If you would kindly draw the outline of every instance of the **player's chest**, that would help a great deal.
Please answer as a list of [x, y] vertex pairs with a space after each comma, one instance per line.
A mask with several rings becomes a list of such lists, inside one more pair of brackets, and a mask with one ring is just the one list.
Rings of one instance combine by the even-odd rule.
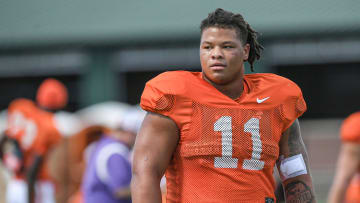
[[192, 105], [192, 113], [188, 122], [181, 131], [179, 146], [180, 154], [184, 157], [195, 157], [204, 158], [213, 160], [214, 166], [230, 168], [244, 167], [250, 169], [261, 169], [264, 167], [273, 165], [278, 157], [279, 151], [278, 144], [281, 136], [282, 124], [280, 113], [277, 108], [272, 108], [266, 109], [262, 108], [246, 109], [236, 106], [218, 107], [202, 105]]

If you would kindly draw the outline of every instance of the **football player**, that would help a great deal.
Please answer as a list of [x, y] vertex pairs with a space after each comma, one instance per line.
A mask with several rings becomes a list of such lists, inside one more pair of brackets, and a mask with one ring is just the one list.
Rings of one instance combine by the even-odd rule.
[[340, 133], [341, 138], [342, 142], [341, 150], [338, 158], [335, 177], [334, 178], [333, 183], [328, 195], [328, 202], [331, 203], [345, 202], [350, 203], [360, 202], [360, 136], [360, 111], [349, 116], [343, 123]]
[[132, 185], [132, 199], [134, 203], [151, 202], [161, 202], [160, 180], [165, 172], [167, 185], [166, 202], [250, 202], [275, 202], [273, 168], [277, 164], [284, 188], [286, 201], [291, 202], [316, 202], [306, 149], [301, 137], [298, 119], [306, 110], [306, 105], [299, 87], [292, 81], [274, 74], [244, 74], [244, 62], [249, 62], [252, 70], [254, 61], [260, 58], [260, 53], [263, 48], [257, 41], [257, 34], [240, 14], [235, 14], [221, 9], [217, 9], [201, 22], [200, 57], [202, 72], [174, 71], [164, 73], [147, 82], [141, 98], [141, 107], [148, 112], [144, 120], [135, 144]]
[[54, 186], [48, 173], [46, 162], [46, 158], [49, 151], [61, 140], [60, 132], [56, 125], [56, 121], [53, 112], [64, 107], [67, 103], [67, 89], [60, 81], [50, 78], [44, 81], [37, 90], [36, 103], [28, 99], [20, 98], [11, 102], [8, 108], [8, 124], [6, 133], [8, 138], [14, 141], [21, 151], [21, 156], [6, 156], [5, 160], [8, 158], [21, 160], [20, 165], [9, 165], [15, 175], [9, 183], [7, 189], [7, 202], [35, 202], [39, 203], [43, 202], [50, 203], [55, 202], [54, 197]]

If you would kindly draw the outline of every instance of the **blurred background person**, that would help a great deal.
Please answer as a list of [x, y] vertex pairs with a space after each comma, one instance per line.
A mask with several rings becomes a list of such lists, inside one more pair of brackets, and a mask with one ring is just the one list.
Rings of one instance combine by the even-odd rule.
[[340, 134], [342, 142], [341, 149], [340, 153], [338, 157], [336, 171], [332, 186], [329, 192], [328, 197], [328, 203], [338, 203], [342, 202], [351, 203], [356, 203], [360, 202], [360, 112], [357, 112], [350, 115], [344, 122], [341, 128]]
[[[108, 127], [100, 125], [91, 125], [83, 128], [80, 132], [73, 136], [69, 140], [69, 152], [68, 161], [66, 166], [69, 172], [56, 177], [60, 179], [66, 178], [66, 176], [70, 176], [70, 180], [68, 183], [64, 182], [63, 186], [69, 193], [64, 197], [63, 197], [61, 202], [76, 203], [83, 203], [83, 193], [81, 189], [81, 185], [83, 180], [83, 176], [90, 156], [90, 153], [96, 144], [99, 139], [105, 134], [109, 134], [111, 130]], [[55, 176], [56, 171], [53, 175]]]
[[[100, 202], [125, 202], [131, 202], [130, 184], [131, 178], [131, 150], [134, 144], [136, 135], [145, 114], [141, 109], [134, 107], [124, 109], [121, 115], [114, 115], [122, 118], [114, 121], [117, 122], [111, 131], [103, 134], [98, 141], [94, 142], [87, 150], [86, 154], [88, 155], [86, 167], [81, 188], [82, 188], [83, 199], [85, 203]], [[101, 117], [100, 114], [94, 114], [97, 118]]]
[[63, 108], [67, 104], [68, 96], [66, 87], [60, 81], [50, 78], [44, 81], [38, 89], [36, 97], [36, 103], [28, 99], [20, 98], [13, 101], [9, 104], [8, 111], [8, 124], [5, 138], [7, 139], [6, 143], [11, 143], [3, 146], [3, 157], [5, 165], [13, 172], [13, 176], [7, 186], [7, 191], [6, 198], [8, 203], [34, 202], [39, 203], [43, 202], [50, 203], [55, 202], [54, 196], [55, 190], [54, 185], [49, 175], [47, 167], [47, 156], [50, 151], [61, 139], [60, 131], [57, 127], [53, 112]]
[[89, 159], [86, 168], [82, 185], [82, 190], [84, 198], [84, 202], [88, 203], [95, 202], [131, 202], [130, 191], [129, 185], [131, 178], [130, 149], [135, 139], [135, 135], [122, 130], [116, 130], [108, 134], [104, 134], [91, 150]]
[[[76, 152], [80, 150], [82, 146], [83, 142], [77, 142], [79, 136], [84, 131], [83, 126], [81, 121], [76, 114], [63, 111], [60, 111], [55, 113], [54, 117], [56, 121], [56, 125], [62, 137], [59, 143], [55, 146], [51, 150], [47, 157], [48, 172], [50, 177], [54, 181], [56, 190], [55, 197], [56, 202], [61, 203], [66, 202], [70, 195], [75, 191], [79, 181], [78, 182], [79, 177], [74, 178], [74, 176], [79, 175], [81, 167], [81, 163], [77, 162], [78, 158]], [[92, 133], [88, 135], [90, 141], [92, 138]], [[75, 144], [77, 149], [78, 150], [73, 150]]]

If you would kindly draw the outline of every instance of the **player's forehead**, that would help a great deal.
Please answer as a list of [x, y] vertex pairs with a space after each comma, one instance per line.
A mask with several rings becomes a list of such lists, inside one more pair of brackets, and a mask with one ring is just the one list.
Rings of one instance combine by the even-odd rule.
[[235, 28], [227, 28], [212, 26], [214, 27], [209, 27], [203, 30], [202, 34], [201, 35], [201, 43], [208, 43], [225, 42], [225, 41], [229, 42], [233, 42], [235, 43], [240, 42], [240, 40], [238, 36], [238, 34]]

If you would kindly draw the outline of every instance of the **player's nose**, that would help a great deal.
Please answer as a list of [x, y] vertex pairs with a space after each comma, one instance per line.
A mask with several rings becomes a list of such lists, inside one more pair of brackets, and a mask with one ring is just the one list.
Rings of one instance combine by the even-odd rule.
[[216, 46], [217, 47], [214, 47], [211, 53], [211, 58], [214, 59], [220, 59], [224, 57], [223, 54], [222, 49], [220, 47]]

